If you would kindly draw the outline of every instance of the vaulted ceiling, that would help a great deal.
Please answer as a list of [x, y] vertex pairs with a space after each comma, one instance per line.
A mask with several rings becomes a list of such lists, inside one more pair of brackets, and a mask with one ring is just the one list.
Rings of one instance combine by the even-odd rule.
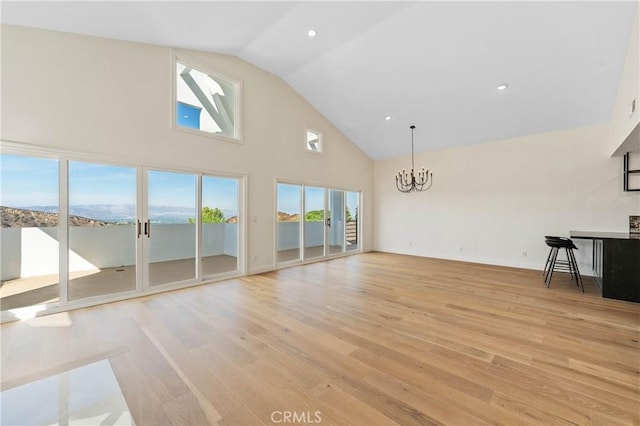
[[[495, 1], [460, 1], [250, 2], [185, 2], [132, 1], [128, 2], [2, 2], [1, 21], [5, 23], [235, 55], [275, 74], [291, 85], [367, 154], [375, 159], [409, 154], [410, 124], [416, 124], [416, 152], [439, 149], [609, 122], [638, 3], [634, 1]], [[308, 37], [309, 28], [317, 30], [317, 37]], [[509, 84], [506, 90], [496, 90], [501, 83]]]

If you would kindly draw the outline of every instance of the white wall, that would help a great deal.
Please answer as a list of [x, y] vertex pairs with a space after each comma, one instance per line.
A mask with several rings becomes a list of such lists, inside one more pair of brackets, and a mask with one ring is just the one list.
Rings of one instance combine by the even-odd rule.
[[[474, 262], [542, 269], [548, 252], [543, 240], [544, 235], [568, 236], [570, 230], [628, 231], [628, 215], [640, 214], [640, 193], [622, 192], [622, 164], [619, 158], [610, 158], [607, 146], [609, 130], [606, 126], [561, 131], [466, 147], [418, 154], [415, 166], [432, 168], [434, 175], [434, 185], [427, 193], [402, 194], [395, 189], [394, 173], [410, 164], [410, 157], [376, 161], [374, 165], [375, 232], [374, 245], [377, 250], [443, 258], [466, 260]], [[576, 241], [579, 246], [578, 258], [583, 273], [590, 273], [590, 243]]]
[[[609, 143], [609, 152], [614, 155], [622, 155], [626, 152], [631, 151], [640, 151], [640, 137], [636, 136], [634, 141], [628, 140], [626, 143], [625, 140], [632, 131], [640, 122], [640, 6], [636, 12], [635, 21], [631, 36], [629, 42], [624, 65], [612, 114], [611, 125], [611, 131]], [[636, 110], [632, 115], [630, 112], [630, 106], [633, 99], [636, 99]], [[625, 142], [624, 146], [620, 145]]]
[[[185, 53], [221, 74], [243, 82], [243, 144], [239, 145], [171, 129], [171, 84], [173, 77], [171, 48], [12, 26], [2, 25], [2, 127], [0, 136], [2, 140], [111, 157], [133, 164], [247, 174], [248, 272], [267, 270], [274, 268], [275, 178], [363, 192], [363, 247], [370, 250], [372, 243], [372, 161], [288, 85], [279, 78], [235, 57], [192, 51]], [[323, 155], [305, 152], [307, 126], [323, 132]]]

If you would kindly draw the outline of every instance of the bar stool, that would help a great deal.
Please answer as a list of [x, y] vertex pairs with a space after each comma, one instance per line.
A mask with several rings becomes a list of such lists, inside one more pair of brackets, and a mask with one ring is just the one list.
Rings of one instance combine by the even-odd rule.
[[[551, 248], [543, 271], [545, 278], [546, 287], [549, 288], [553, 273], [555, 270], [568, 271], [571, 275], [572, 280], [575, 276], [577, 286], [584, 292], [584, 287], [573, 251], [578, 249], [570, 239], [562, 237], [550, 236], [545, 236], [545, 243]], [[561, 249], [565, 249], [567, 261], [557, 259], [558, 253]]]

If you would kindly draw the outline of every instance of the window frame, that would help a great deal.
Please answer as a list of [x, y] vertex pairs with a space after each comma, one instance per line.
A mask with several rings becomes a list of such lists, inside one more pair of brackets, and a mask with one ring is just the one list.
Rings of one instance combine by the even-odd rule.
[[[304, 137], [305, 143], [304, 141], [305, 151], [309, 153], [316, 155], [322, 155], [324, 151], [324, 141], [323, 132], [317, 130], [312, 127], [307, 126], [305, 132]], [[311, 132], [318, 135], [318, 149], [319, 150], [315, 151], [309, 148], [308, 133]]]
[[[224, 74], [213, 70], [211, 65], [199, 60], [193, 56], [173, 49], [171, 56], [171, 129], [187, 133], [194, 135], [207, 137], [212, 139], [239, 144], [243, 144], [243, 84], [242, 80], [231, 78]], [[211, 76], [215, 79], [223, 80], [233, 86], [235, 91], [234, 120], [234, 133], [233, 137], [217, 133], [213, 133], [181, 126], [177, 125], [177, 70], [178, 62], [189, 66], [200, 72], [204, 73]]]

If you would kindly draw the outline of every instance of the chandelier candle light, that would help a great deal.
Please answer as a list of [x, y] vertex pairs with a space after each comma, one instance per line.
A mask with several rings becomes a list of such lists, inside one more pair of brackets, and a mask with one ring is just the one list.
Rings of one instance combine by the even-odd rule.
[[405, 193], [426, 191], [430, 188], [433, 182], [432, 173], [427, 169], [422, 168], [421, 170], [416, 173], [414, 171], [415, 167], [414, 162], [414, 145], [413, 136], [415, 125], [410, 125], [411, 133], [411, 145], [412, 149], [411, 153], [412, 159], [412, 166], [410, 172], [406, 172], [404, 169], [396, 174], [396, 186], [399, 191]]

